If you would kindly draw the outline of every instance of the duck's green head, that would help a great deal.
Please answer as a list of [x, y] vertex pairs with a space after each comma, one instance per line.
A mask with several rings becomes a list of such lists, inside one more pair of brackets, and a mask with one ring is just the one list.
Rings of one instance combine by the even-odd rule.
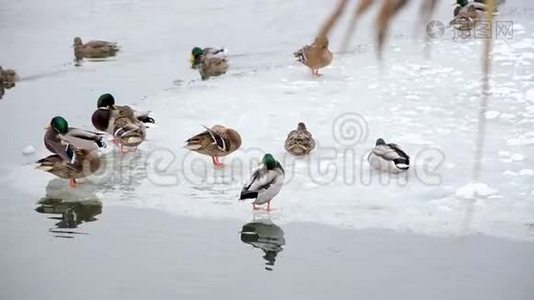
[[380, 139], [377, 139], [376, 144], [376, 146], [383, 145], [385, 145], [386, 144], [384, 140], [382, 138], [378, 138]]
[[274, 169], [276, 165], [276, 161], [272, 155], [268, 153], [266, 154], [265, 154], [262, 160], [262, 162], [266, 167], [269, 171], [270, 170]]
[[66, 120], [62, 117], [61, 116], [57, 116], [51, 119], [50, 126], [55, 129], [58, 133], [63, 134], [67, 133], [68, 131], [68, 124]]
[[198, 47], [194, 47], [191, 52], [192, 56], [196, 58], [197, 57], [203, 54], [203, 50], [202, 49]]
[[202, 55], [203, 55], [203, 51], [202, 49], [198, 47], [194, 47], [191, 52], [190, 61], [193, 67], [195, 65], [195, 61]]
[[115, 105], [115, 101], [113, 96], [111, 94], [107, 93], [102, 95], [98, 98], [97, 105], [97, 107], [100, 108], [107, 107], [111, 107]]
[[459, 6], [463, 7], [467, 5], [468, 4], [468, 0], [458, 0], [456, 1]]

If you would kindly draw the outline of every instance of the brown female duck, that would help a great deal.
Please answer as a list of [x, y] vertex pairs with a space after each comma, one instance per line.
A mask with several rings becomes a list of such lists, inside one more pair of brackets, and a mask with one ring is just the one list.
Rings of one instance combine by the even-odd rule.
[[75, 37], [73, 46], [75, 58], [78, 60], [85, 58], [104, 58], [114, 56], [119, 50], [117, 43], [105, 41], [95, 40], [83, 43], [80, 37]]
[[296, 156], [300, 156], [309, 154], [315, 147], [315, 142], [313, 138], [311, 133], [307, 130], [306, 126], [303, 122], [299, 122], [296, 130], [293, 130], [289, 133], [285, 142], [285, 149], [291, 154]]
[[297, 58], [298, 62], [299, 61], [310, 68], [313, 75], [320, 76], [318, 70], [325, 67], [329, 65], [333, 59], [333, 55], [328, 48], [328, 40], [326, 36], [318, 36], [314, 41], [311, 46], [307, 45], [301, 48], [292, 54]]
[[228, 155], [238, 149], [241, 145], [241, 138], [238, 132], [233, 129], [218, 125], [216, 125], [211, 128], [204, 127], [207, 130], [188, 139], [184, 148], [212, 157], [212, 161], [215, 167], [223, 167], [224, 165], [217, 158]]

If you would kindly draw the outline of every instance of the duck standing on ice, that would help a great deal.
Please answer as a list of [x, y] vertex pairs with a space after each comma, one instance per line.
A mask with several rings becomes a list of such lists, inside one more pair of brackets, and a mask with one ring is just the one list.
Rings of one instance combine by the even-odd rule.
[[241, 137], [236, 130], [219, 125], [216, 125], [211, 128], [204, 127], [206, 130], [188, 139], [184, 148], [206, 155], [211, 156], [213, 164], [216, 168], [220, 168], [224, 166], [224, 164], [220, 162], [218, 158], [229, 154], [237, 150], [241, 145]]
[[63, 117], [57, 116], [52, 119], [44, 135], [44, 143], [47, 149], [55, 154], [37, 161], [38, 165], [37, 168], [53, 174], [61, 178], [70, 179], [70, 183], [71, 187], [76, 187], [76, 178], [83, 178], [92, 174], [100, 168], [101, 162], [98, 151], [96, 151], [96, 146], [101, 147], [105, 147], [102, 136], [96, 133], [75, 128], [69, 127], [67, 122]]
[[122, 153], [124, 147], [135, 148], [143, 142], [146, 136], [146, 128], [145, 123], [155, 123], [154, 119], [148, 116], [148, 113], [141, 113], [132, 109], [128, 106], [121, 106], [115, 105], [115, 99], [111, 94], [107, 93], [100, 96], [97, 102], [97, 109], [92, 116], [92, 122], [95, 128], [113, 135], [115, 143], [120, 146]]
[[308, 67], [309, 67], [313, 75], [320, 76], [319, 71], [320, 68], [323, 68], [329, 65], [333, 59], [333, 55], [328, 48], [329, 43], [327, 36], [318, 36], [314, 41], [311, 46], [307, 45], [301, 48], [292, 54], [297, 58], [297, 60]]
[[239, 200], [251, 199], [255, 199], [252, 203], [254, 209], [258, 209], [256, 205], [268, 204], [267, 211], [270, 211], [270, 202], [280, 191], [284, 183], [285, 175], [284, 169], [278, 161], [270, 154], [265, 154], [262, 160], [262, 164], [253, 172], [248, 182], [244, 186], [241, 192]]

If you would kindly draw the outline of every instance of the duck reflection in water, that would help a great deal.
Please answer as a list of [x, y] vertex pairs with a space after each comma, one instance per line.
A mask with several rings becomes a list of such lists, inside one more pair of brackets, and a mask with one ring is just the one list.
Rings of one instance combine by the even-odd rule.
[[282, 246], [285, 246], [284, 232], [281, 227], [275, 224], [269, 219], [260, 219], [243, 225], [240, 237], [242, 242], [252, 245], [253, 247], [262, 249], [264, 252], [263, 258], [267, 261], [265, 269], [272, 272], [274, 266], [277, 254], [283, 250]]
[[[46, 188], [46, 196], [37, 203], [39, 206], [34, 210], [39, 213], [60, 215], [60, 217], [49, 217], [49, 219], [54, 219], [61, 220], [55, 226], [62, 229], [69, 228], [76, 228], [81, 224], [85, 222], [92, 222], [97, 220], [96, 216], [102, 213], [102, 203], [94, 193], [88, 188], [81, 188], [74, 190], [64, 186], [60, 179], [53, 179], [48, 184]], [[52, 230], [52, 232], [61, 233], [78, 233], [76, 232], [56, 231]]]
[[77, 228], [82, 222], [91, 222], [97, 220], [96, 216], [102, 213], [102, 203], [98, 200], [68, 201], [57, 199], [44, 198], [39, 201], [39, 205], [35, 210], [40, 213], [49, 214], [58, 214], [62, 217], [49, 217], [49, 219], [57, 219], [61, 221], [55, 224], [57, 228]]

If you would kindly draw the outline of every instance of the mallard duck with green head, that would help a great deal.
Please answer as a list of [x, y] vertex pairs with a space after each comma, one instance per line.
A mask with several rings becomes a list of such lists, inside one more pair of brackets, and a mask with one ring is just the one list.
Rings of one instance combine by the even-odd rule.
[[239, 200], [251, 199], [255, 199], [252, 204], [254, 209], [258, 209], [256, 205], [268, 204], [267, 209], [269, 212], [270, 208], [270, 202], [280, 191], [284, 183], [285, 176], [285, 172], [281, 164], [269, 153], [263, 156], [262, 163], [252, 174], [248, 182], [244, 186], [241, 192]]
[[286, 150], [291, 154], [297, 156], [301, 156], [309, 154], [315, 147], [315, 142], [313, 138], [311, 133], [307, 130], [306, 126], [303, 122], [299, 122], [296, 130], [292, 130], [288, 135], [284, 145]]
[[104, 41], [98, 40], [94, 40], [84, 43], [82, 41], [80, 37], [75, 37], [73, 46], [75, 58], [78, 60], [85, 58], [104, 58], [114, 56], [119, 50], [117, 43], [113, 42]]
[[198, 47], [192, 49], [190, 61], [191, 63], [191, 67], [198, 70], [201, 76], [201, 80], [206, 80], [210, 77], [219, 76], [226, 73], [229, 66], [228, 61], [226, 54], [226, 50], [221, 48], [206, 48], [202, 49]]
[[209, 47], [206, 48], [194, 47], [191, 52], [190, 61], [191, 64], [191, 68], [196, 69], [198, 68], [201, 63], [203, 58], [206, 57], [208, 58], [217, 57], [224, 59], [228, 59], [226, 54], [227, 50], [223, 48]]
[[133, 111], [134, 121], [139, 121], [143, 123], [155, 123], [155, 120], [151, 117], [149, 115], [150, 112], [141, 112], [134, 110], [128, 106], [119, 106], [115, 104], [115, 100], [113, 95], [109, 93], [105, 93], [100, 96], [97, 101], [97, 110], [93, 113], [92, 118], [92, 122], [96, 129], [112, 134], [113, 134], [113, 125], [118, 113], [121, 109], [131, 110]]
[[67, 154], [69, 146], [76, 148], [92, 149], [96, 147], [106, 147], [102, 134], [71, 127], [69, 127], [68, 123], [62, 116], [57, 116], [52, 118], [50, 123], [45, 132], [44, 138], [43, 140], [46, 148], [50, 151], [61, 156], [65, 160], [69, 160], [73, 158]]
[[155, 123], [155, 120], [149, 116], [149, 112], [145, 113], [141, 113], [127, 106], [116, 106], [114, 97], [111, 94], [107, 93], [102, 95], [101, 95], [97, 101], [97, 109], [92, 116], [92, 122], [96, 129], [112, 134], [115, 140], [115, 141], [121, 148], [121, 153], [124, 147], [135, 148], [144, 141], [146, 134], [144, 123]]
[[241, 138], [239, 134], [236, 130], [219, 125], [216, 125], [211, 128], [204, 127], [206, 130], [188, 139], [184, 148], [194, 151], [201, 154], [211, 156], [213, 165], [218, 168], [225, 166], [219, 161], [219, 157], [227, 156], [237, 150], [241, 145]]
[[76, 186], [76, 179], [85, 177], [91, 175], [99, 169], [101, 162], [97, 148], [105, 146], [102, 136], [96, 133], [75, 128], [69, 127], [67, 121], [60, 116], [52, 118], [49, 126], [46, 130], [44, 137], [44, 143], [46, 148], [55, 154], [53, 154], [36, 162], [40, 165], [37, 168], [53, 174], [61, 178], [70, 179], [70, 184], [72, 187]]

